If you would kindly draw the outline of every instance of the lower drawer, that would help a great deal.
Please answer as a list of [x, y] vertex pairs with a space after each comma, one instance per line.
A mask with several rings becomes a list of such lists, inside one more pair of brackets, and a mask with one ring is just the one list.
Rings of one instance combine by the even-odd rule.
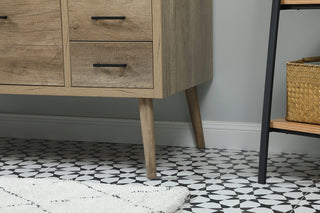
[[26, 85], [49, 86], [64, 86], [63, 58], [62, 47], [60, 46], [53, 46], [39, 45], [41, 46], [15, 45], [4, 44], [0, 46], [0, 84], [13, 85]]
[[153, 73], [152, 50], [152, 42], [126, 42], [96, 43], [92, 42], [84, 43], [70, 43], [71, 61], [72, 87], [94, 87], [117, 88], [153, 88]]

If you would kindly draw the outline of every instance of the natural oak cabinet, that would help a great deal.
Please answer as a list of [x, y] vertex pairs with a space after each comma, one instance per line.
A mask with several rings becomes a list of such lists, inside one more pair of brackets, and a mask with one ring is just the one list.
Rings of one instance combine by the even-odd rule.
[[153, 179], [156, 175], [155, 144], [153, 122], [153, 99], [166, 97], [185, 90], [198, 147], [204, 149], [204, 139], [197, 95], [196, 86], [212, 79], [213, 56], [212, 7], [212, 0], [23, 0], [0, 0], [0, 94], [48, 95], [61, 96], [130, 97], [139, 99], [142, 132], [148, 177]]

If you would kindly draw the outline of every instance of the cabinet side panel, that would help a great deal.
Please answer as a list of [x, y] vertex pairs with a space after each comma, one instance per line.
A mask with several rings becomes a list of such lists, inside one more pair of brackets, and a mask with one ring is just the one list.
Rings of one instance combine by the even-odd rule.
[[162, 0], [162, 51], [164, 95], [162, 96], [168, 96], [195, 86], [212, 79], [213, 55], [213, 7], [212, 0]]
[[162, 20], [161, 13], [162, 15], [161, 8], [161, 0], [152, 0], [152, 10], [153, 32], [153, 59], [154, 81], [154, 98], [162, 98], [163, 96], [163, 85], [162, 58]]
[[61, 5], [62, 25], [62, 35], [63, 47], [64, 67], [64, 71], [65, 87], [71, 87], [71, 82], [70, 59], [71, 61], [70, 57], [69, 38], [70, 40], [69, 33], [69, 23], [68, 4], [68, 0], [61, 0]]

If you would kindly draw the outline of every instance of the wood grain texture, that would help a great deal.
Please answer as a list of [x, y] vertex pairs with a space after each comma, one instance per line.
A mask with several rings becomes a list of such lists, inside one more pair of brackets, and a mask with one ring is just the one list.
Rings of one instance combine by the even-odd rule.
[[156, 150], [155, 143], [154, 124], [153, 103], [153, 99], [139, 99], [140, 118], [141, 122], [141, 127], [143, 140], [144, 150], [145, 160], [148, 179], [149, 178], [151, 179], [156, 178]]
[[62, 47], [54, 46], [25, 46], [17, 45], [19, 46], [5, 45], [1, 44], [0, 47], [0, 84], [30, 85], [39, 85], [62, 86], [64, 85], [63, 67], [62, 52]]
[[[63, 51], [64, 67], [65, 89], [59, 89], [52, 87], [26, 87], [20, 86], [2, 87], [0, 93], [36, 94], [53, 95], [66, 95], [85, 96], [120, 97], [162, 98], [187, 89], [212, 79], [212, 0], [145, 0], [137, 1], [121, 0], [117, 1], [109, 0], [82, 0], [78, 1], [74, 0], [27, 0], [22, 2], [17, 0], [2, 0], [0, 4], [1, 15], [8, 15], [9, 19], [0, 23], [0, 29], [3, 30], [6, 25], [11, 26], [7, 32], [16, 32], [24, 34], [22, 38], [11, 36], [12, 44], [6, 42], [6, 45], [43, 46], [49, 50], [61, 47], [63, 40]], [[79, 13], [78, 7], [84, 11], [80, 13], [91, 22], [91, 16], [88, 12], [96, 11], [95, 16], [110, 15], [114, 16], [123, 15], [118, 11], [125, 11], [129, 18], [132, 13], [139, 23], [149, 23], [149, 27], [141, 29], [127, 27], [126, 29], [114, 27], [114, 33], [110, 37], [110, 41], [123, 39], [127, 44], [131, 40], [137, 40], [131, 31], [128, 38], [127, 30], [138, 30], [141, 35], [137, 36], [142, 40], [150, 40], [153, 57], [150, 61], [155, 62], [149, 66], [154, 66], [152, 74], [143, 75], [141, 86], [149, 89], [135, 89], [138, 84], [124, 83], [128, 89], [124, 88], [123, 83], [112, 86], [116, 88], [88, 88], [86, 93], [84, 88], [71, 88], [70, 48], [70, 35], [68, 30], [73, 28], [67, 25], [72, 22], [71, 12]], [[24, 73], [16, 82], [12, 80], [13, 84], [38, 85], [37, 81], [29, 83]], [[39, 81], [41, 85], [62, 85], [59, 72], [59, 82], [43, 79]], [[41, 59], [36, 67], [45, 67], [49, 59]], [[85, 29], [82, 34], [98, 33], [100, 36], [99, 30]], [[21, 19], [22, 24], [19, 29], [13, 29], [14, 25], [21, 22], [12, 21]], [[9, 11], [8, 4], [11, 8], [16, 8], [19, 12], [4, 13]], [[33, 63], [29, 57], [37, 53], [23, 53], [28, 56], [28, 63]], [[29, 35], [27, 29], [31, 29], [34, 24], [40, 30], [32, 30]], [[62, 21], [59, 15], [60, 1], [61, 5]], [[39, 16], [43, 18], [38, 22], [33, 19]], [[56, 57], [61, 57], [61, 53], [56, 51]], [[26, 23], [27, 19], [35, 21], [33, 23]], [[88, 78], [83, 71], [82, 79]], [[53, 61], [55, 65], [59, 64], [55, 58]], [[2, 51], [8, 48], [2, 45]], [[49, 23], [42, 21], [50, 19]], [[105, 42], [98, 42], [103, 46]], [[44, 78], [46, 74], [40, 73]], [[58, 69], [63, 73], [63, 68]], [[72, 9], [67, 7], [74, 5]], [[37, 12], [40, 7], [41, 13]], [[24, 12], [28, 15], [23, 17]], [[85, 43], [95, 43], [91, 41]], [[35, 71], [32, 75], [37, 75]], [[5, 38], [1, 36], [0, 40]], [[97, 86], [105, 86], [99, 85], [99, 80]], [[104, 47], [100, 48], [104, 51]]]
[[33, 86], [8, 85], [0, 85], [0, 94], [8, 94], [31, 95], [37, 95], [60, 96], [72, 96], [95, 97], [113, 97], [134, 98], [138, 97], [143, 98], [150, 98], [154, 97], [154, 89], [133, 89], [111, 88], [91, 88], [73, 87], [69, 88], [65, 87]]
[[202, 124], [202, 122], [199, 104], [197, 90], [196, 86], [185, 91], [186, 96], [192, 121], [194, 132], [198, 148], [203, 149], [205, 148], [205, 142]]
[[162, 14], [162, 8], [161, 1], [157, 0], [152, 0], [152, 5], [153, 27], [153, 57], [154, 79], [154, 91], [155, 95], [154, 98], [160, 98], [164, 97], [163, 91], [164, 91], [163, 77], [162, 66], [163, 61], [162, 58]]
[[7, 20], [0, 20], [0, 30], [1, 34], [0, 39], [0, 45], [6, 44], [17, 45], [62, 45], [61, 32], [61, 27], [60, 0], [0, 0], [0, 16], [8, 16]]
[[285, 5], [286, 4], [320, 4], [320, 0], [282, 0], [281, 3], [281, 4]]
[[40, 85], [64, 86], [63, 67], [61, 30], [60, 5], [60, 0], [27, 0], [23, 1], [15, 0], [0, 0], [0, 16], [8, 16], [7, 20], [0, 20], [0, 84]]
[[[165, 97], [187, 89], [212, 79], [213, 71], [213, 19], [212, 0], [153, 0], [153, 4], [161, 4], [161, 18], [155, 16], [155, 20], [161, 20], [161, 24], [155, 24], [162, 27], [159, 29], [154, 29], [154, 42], [158, 45], [162, 45], [159, 53], [159, 48], [155, 48], [154, 58], [159, 57], [160, 53], [162, 58], [162, 63], [155, 63], [155, 73], [162, 72], [163, 97]], [[155, 40], [160, 38], [160, 41]], [[160, 14], [156, 13], [154, 16]]]
[[300, 132], [316, 134], [320, 134], [320, 125], [316, 125], [303, 123], [293, 122], [286, 121], [285, 119], [275, 119], [270, 122], [270, 127], [279, 129], [295, 131]]
[[[69, 0], [70, 28], [70, 36], [71, 40], [102, 41], [152, 41], [152, 33], [151, 0], [140, 0], [136, 1], [128, 0], [83, 0]], [[91, 20], [91, 16], [125, 16], [126, 20]]]
[[68, 4], [68, 0], [61, 0], [62, 27], [62, 33], [63, 49], [64, 67], [64, 71], [65, 87], [71, 87], [71, 74], [70, 55], [70, 47], [69, 43], [70, 39], [69, 32], [69, 23]]
[[[128, 88], [153, 88], [152, 48], [152, 43], [148, 42], [128, 42], [94, 43], [71, 43], [71, 62], [72, 82], [72, 86], [83, 87], [93, 87]], [[93, 64], [127, 64], [127, 67], [101, 67], [97, 68], [93, 67]]]

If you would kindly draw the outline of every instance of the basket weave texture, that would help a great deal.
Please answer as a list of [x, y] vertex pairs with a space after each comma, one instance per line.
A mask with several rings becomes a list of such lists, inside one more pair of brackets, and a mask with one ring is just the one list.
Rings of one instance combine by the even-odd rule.
[[287, 63], [287, 101], [286, 120], [290, 121], [316, 124], [320, 124], [320, 65], [310, 64], [305, 64], [308, 62], [315, 62], [320, 61], [320, 57], [314, 57], [310, 58], [305, 58], [300, 60]]

